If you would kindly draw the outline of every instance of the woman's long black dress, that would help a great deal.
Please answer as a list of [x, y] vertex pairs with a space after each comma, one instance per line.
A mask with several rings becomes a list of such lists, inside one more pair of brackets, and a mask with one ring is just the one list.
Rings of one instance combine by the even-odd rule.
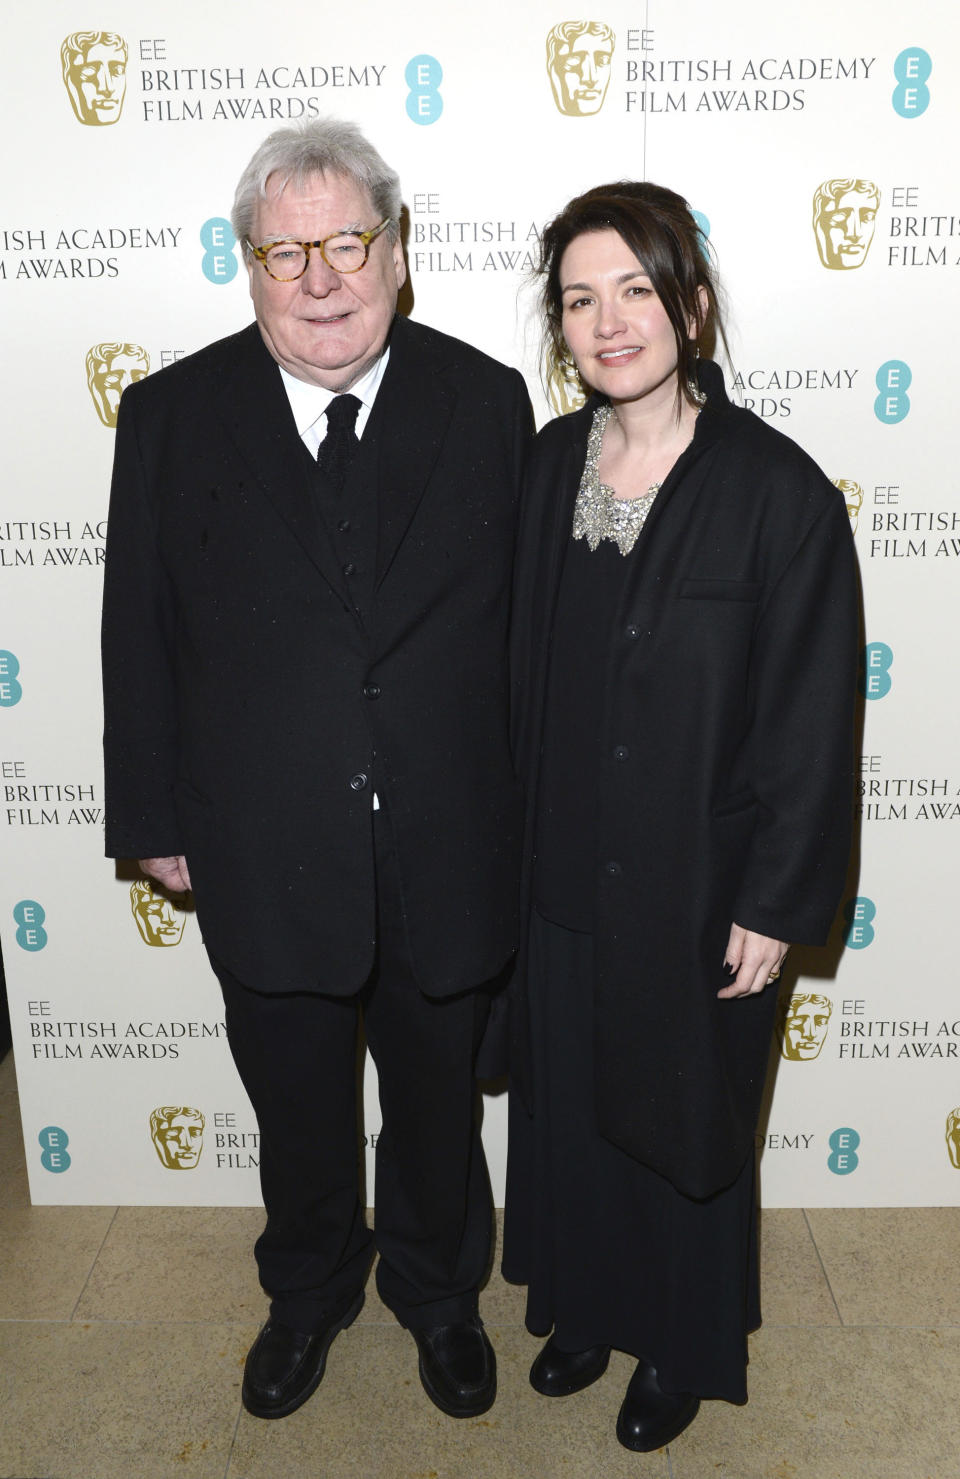
[[[633, 556], [605, 540], [592, 552], [584, 540], [569, 540], [554, 623], [539, 797], [528, 985], [533, 1055], [534, 1113], [532, 1119], [515, 1096], [511, 1096], [504, 1275], [528, 1286], [527, 1327], [537, 1335], [553, 1331], [558, 1347], [572, 1352], [605, 1343], [653, 1363], [664, 1390], [745, 1402], [746, 1334], [760, 1323], [753, 1154], [732, 1184], [706, 1200], [691, 1199], [598, 1134], [595, 1115], [592, 908], [597, 776], [607, 647], [619, 596]], [[669, 988], [636, 960], [636, 990], [652, 994]], [[643, 732], [627, 738], [642, 758]]]

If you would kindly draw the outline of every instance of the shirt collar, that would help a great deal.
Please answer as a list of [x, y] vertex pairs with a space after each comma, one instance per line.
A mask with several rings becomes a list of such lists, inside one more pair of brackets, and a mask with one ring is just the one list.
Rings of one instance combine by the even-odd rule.
[[[298, 435], [302, 436], [324, 415], [331, 401], [340, 393], [300, 380], [289, 373], [282, 365], [278, 365], [297, 428]], [[372, 408], [388, 363], [390, 351], [388, 346], [373, 366], [350, 388], [348, 393], [356, 396], [368, 413]]]

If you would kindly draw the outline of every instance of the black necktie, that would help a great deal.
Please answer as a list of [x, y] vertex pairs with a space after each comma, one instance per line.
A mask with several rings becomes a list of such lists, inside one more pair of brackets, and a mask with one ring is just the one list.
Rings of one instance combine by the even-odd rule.
[[323, 478], [334, 494], [342, 492], [359, 444], [355, 429], [356, 420], [361, 406], [359, 399], [349, 394], [335, 396], [326, 409], [327, 433], [317, 452], [317, 464]]

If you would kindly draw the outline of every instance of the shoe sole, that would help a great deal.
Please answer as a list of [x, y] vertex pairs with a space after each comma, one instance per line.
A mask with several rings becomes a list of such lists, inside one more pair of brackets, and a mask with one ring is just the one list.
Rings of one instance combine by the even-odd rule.
[[682, 1433], [695, 1419], [699, 1411], [700, 1404], [699, 1399], [689, 1415], [680, 1414], [673, 1423], [659, 1433], [655, 1441], [641, 1443], [629, 1440], [622, 1434], [619, 1416], [616, 1427], [616, 1436], [621, 1445], [633, 1452], [652, 1452], [667, 1445]]
[[353, 1303], [338, 1323], [330, 1329], [321, 1351], [317, 1369], [305, 1387], [281, 1406], [263, 1404], [249, 1395], [245, 1383], [242, 1392], [243, 1407], [253, 1416], [266, 1420], [282, 1418], [289, 1415], [305, 1403], [318, 1387], [325, 1373], [327, 1355], [335, 1337], [352, 1324], [359, 1314], [365, 1302], [365, 1294], [362, 1289]]
[[596, 1382], [607, 1370], [610, 1358], [608, 1353], [602, 1365], [572, 1384], [566, 1384], [562, 1387], [555, 1385], [548, 1386], [540, 1385], [534, 1376], [533, 1369], [529, 1375], [529, 1381], [534, 1390], [546, 1397], [562, 1397], [571, 1395], [585, 1389]]

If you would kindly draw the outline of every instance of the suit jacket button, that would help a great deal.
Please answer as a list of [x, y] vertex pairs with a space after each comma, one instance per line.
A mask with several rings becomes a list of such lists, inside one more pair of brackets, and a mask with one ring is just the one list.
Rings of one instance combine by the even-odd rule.
[[351, 777], [349, 783], [351, 789], [358, 792], [364, 789], [367, 785], [368, 777], [362, 773], [358, 773]]
[[622, 871], [621, 865], [615, 861], [608, 861], [604, 866], [604, 871], [608, 877], [617, 877], [621, 875]]
[[373, 700], [378, 699], [381, 693], [380, 685], [374, 682], [371, 682], [364, 685], [363, 690], [364, 696], [369, 700]]
[[614, 757], [617, 761], [626, 761], [629, 757], [629, 748], [623, 745], [617, 745], [613, 751]]
[[625, 635], [627, 639], [632, 640], [638, 639], [640, 635], [640, 628], [634, 624], [629, 624], [625, 629]]

